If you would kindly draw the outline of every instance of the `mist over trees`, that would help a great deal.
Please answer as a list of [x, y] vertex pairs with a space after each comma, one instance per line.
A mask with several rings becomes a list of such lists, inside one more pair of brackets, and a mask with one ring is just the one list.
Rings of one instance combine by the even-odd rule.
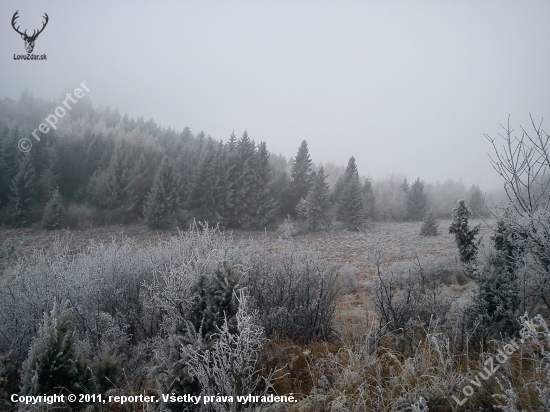
[[[300, 226], [304, 230], [319, 230], [339, 221], [346, 228], [355, 230], [369, 220], [422, 220], [427, 210], [432, 209], [437, 217], [449, 218], [457, 199], [468, 199], [475, 217], [486, 216], [483, 192], [476, 184], [468, 191], [461, 182], [426, 183], [418, 177], [410, 184], [405, 176], [394, 175], [376, 180], [360, 175], [353, 155], [346, 168], [329, 163], [316, 165], [310, 156], [307, 141], [303, 139], [293, 159], [270, 153], [266, 142], [257, 142], [245, 131], [239, 136], [232, 132], [226, 141], [217, 141], [201, 132], [194, 134], [187, 128], [180, 132], [158, 126], [153, 120], [133, 119], [109, 108], [98, 110], [85, 98], [61, 120], [56, 131], [51, 131], [26, 154], [17, 149], [18, 140], [30, 134], [55, 105], [36, 98], [25, 91], [17, 102], [9, 99], [0, 100], [0, 224], [16, 227], [42, 226], [49, 229], [65, 227], [84, 228], [108, 224], [144, 222], [153, 229], [174, 229], [188, 226], [194, 219], [224, 228], [255, 230], [274, 227], [288, 216], [308, 222]], [[368, 165], [363, 165], [361, 170], [368, 173]]]

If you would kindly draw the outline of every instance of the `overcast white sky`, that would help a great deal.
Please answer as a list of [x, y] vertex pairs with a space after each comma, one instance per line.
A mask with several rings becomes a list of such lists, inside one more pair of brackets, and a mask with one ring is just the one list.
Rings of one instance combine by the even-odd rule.
[[[227, 139], [233, 130], [239, 136], [246, 129], [257, 142], [265, 139], [271, 152], [294, 156], [301, 141], [307, 139], [313, 161], [346, 164], [351, 154], [356, 157], [360, 173], [376, 178], [394, 172], [432, 182], [450, 177], [463, 180], [467, 185], [478, 181], [487, 190], [501, 183], [488, 161], [490, 146], [482, 134], [496, 135], [509, 116], [518, 130], [520, 124], [528, 125], [530, 112], [537, 120], [550, 115], [550, 0], [486, 1], [180, 1], [1, 1], [0, 8], [0, 96], [17, 99], [26, 86], [36, 97], [58, 100], [62, 92], [86, 80], [92, 102], [119, 108], [122, 114], [152, 118], [162, 126], [180, 130], [187, 126], [194, 132], [203, 131], [216, 139]], [[44, 11], [51, 20], [36, 42], [34, 54], [47, 53], [47, 61], [13, 61], [13, 54], [25, 54], [23, 39], [11, 28], [11, 18], [18, 9], [21, 29], [39, 29]], [[549, 119], [544, 123], [550, 131]]]

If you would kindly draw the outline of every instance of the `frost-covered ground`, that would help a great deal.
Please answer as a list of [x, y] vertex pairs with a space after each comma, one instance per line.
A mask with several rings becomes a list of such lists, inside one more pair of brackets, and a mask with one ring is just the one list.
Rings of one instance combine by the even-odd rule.
[[[340, 272], [345, 293], [339, 300], [335, 326], [345, 334], [347, 328], [353, 329], [358, 325], [366, 324], [368, 313], [372, 313], [372, 295], [374, 288], [376, 268], [369, 258], [369, 251], [376, 247], [383, 253], [380, 260], [382, 269], [386, 269], [393, 264], [400, 262], [411, 262], [419, 258], [420, 262], [428, 264], [438, 259], [453, 259], [457, 254], [453, 236], [447, 232], [451, 220], [442, 220], [439, 227], [439, 235], [434, 237], [424, 237], [419, 235], [421, 222], [372, 222], [360, 232], [351, 232], [341, 229], [336, 229], [296, 236], [294, 242], [304, 245], [318, 252], [329, 267]], [[109, 242], [122, 237], [134, 238], [137, 245], [156, 242], [160, 239], [178, 233], [174, 231], [155, 232], [142, 225], [104, 227], [80, 231], [59, 230], [51, 231], [28, 229], [0, 229], [0, 276], [7, 265], [37, 249], [48, 249], [55, 239], [61, 237], [70, 237], [71, 248], [77, 251], [88, 246], [91, 241]], [[253, 242], [264, 242], [267, 248], [277, 250], [279, 241], [276, 232], [254, 232], [234, 231], [233, 235], [234, 241]], [[449, 279], [444, 293], [457, 295], [460, 302], [468, 301], [473, 284], [462, 279]], [[481, 223], [481, 234], [486, 244], [489, 240], [494, 221], [470, 220], [471, 227]]]

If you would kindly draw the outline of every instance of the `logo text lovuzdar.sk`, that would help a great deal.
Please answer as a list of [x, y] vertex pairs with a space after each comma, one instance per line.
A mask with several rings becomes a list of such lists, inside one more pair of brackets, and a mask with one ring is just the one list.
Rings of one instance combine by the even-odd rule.
[[20, 30], [19, 24], [16, 28], [16, 21], [19, 16], [17, 10], [12, 17], [11, 24], [14, 30], [19, 34], [20, 34], [25, 43], [25, 46], [27, 53], [26, 55], [18, 55], [14, 54], [14, 60], [47, 60], [47, 55], [45, 54], [38, 55], [32, 54], [35, 44], [36, 40], [40, 34], [45, 28], [49, 21], [49, 17], [45, 12], [43, 16], [45, 20], [41, 29], [37, 30], [33, 30], [32, 35], [29, 35], [26, 29], [24, 32]]

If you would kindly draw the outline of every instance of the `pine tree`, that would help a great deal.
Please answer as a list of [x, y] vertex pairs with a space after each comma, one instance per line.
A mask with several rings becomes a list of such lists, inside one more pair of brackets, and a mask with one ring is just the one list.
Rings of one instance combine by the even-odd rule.
[[420, 233], [423, 236], [437, 236], [438, 232], [439, 223], [436, 218], [435, 213], [432, 209], [425, 214], [423, 222]]
[[11, 183], [11, 193], [9, 205], [13, 222], [17, 227], [22, 227], [27, 226], [31, 223], [35, 194], [35, 170], [31, 160], [31, 155], [28, 153], [22, 156], [17, 173]]
[[468, 220], [471, 213], [464, 200], [459, 200], [457, 204], [453, 209], [453, 213], [452, 215], [453, 221], [449, 228], [449, 233], [455, 235], [455, 239], [460, 255], [461, 261], [467, 263], [473, 260], [476, 256], [479, 242], [475, 243], [475, 237], [479, 232], [480, 224], [471, 230], [468, 225]]
[[313, 172], [311, 176], [312, 178], [312, 186], [305, 200], [305, 215], [309, 229], [314, 231], [323, 226], [329, 226], [331, 222], [330, 216], [329, 187], [326, 181], [326, 177], [322, 166], [317, 173]]
[[181, 184], [180, 179], [173, 167], [170, 164], [168, 157], [164, 156], [158, 169], [145, 206], [144, 211], [145, 220], [148, 226], [153, 229], [166, 229], [174, 227], [177, 223], [177, 212], [180, 205], [180, 199], [179, 195], [181, 188]]
[[63, 211], [62, 198], [60, 194], [58, 189], [56, 188], [53, 192], [51, 197], [44, 209], [42, 224], [43, 229], [52, 230], [60, 229], [61, 227], [64, 215]]
[[410, 187], [407, 197], [407, 210], [409, 219], [417, 221], [422, 219], [426, 213], [427, 205], [427, 197], [424, 191], [424, 184], [418, 177]]

